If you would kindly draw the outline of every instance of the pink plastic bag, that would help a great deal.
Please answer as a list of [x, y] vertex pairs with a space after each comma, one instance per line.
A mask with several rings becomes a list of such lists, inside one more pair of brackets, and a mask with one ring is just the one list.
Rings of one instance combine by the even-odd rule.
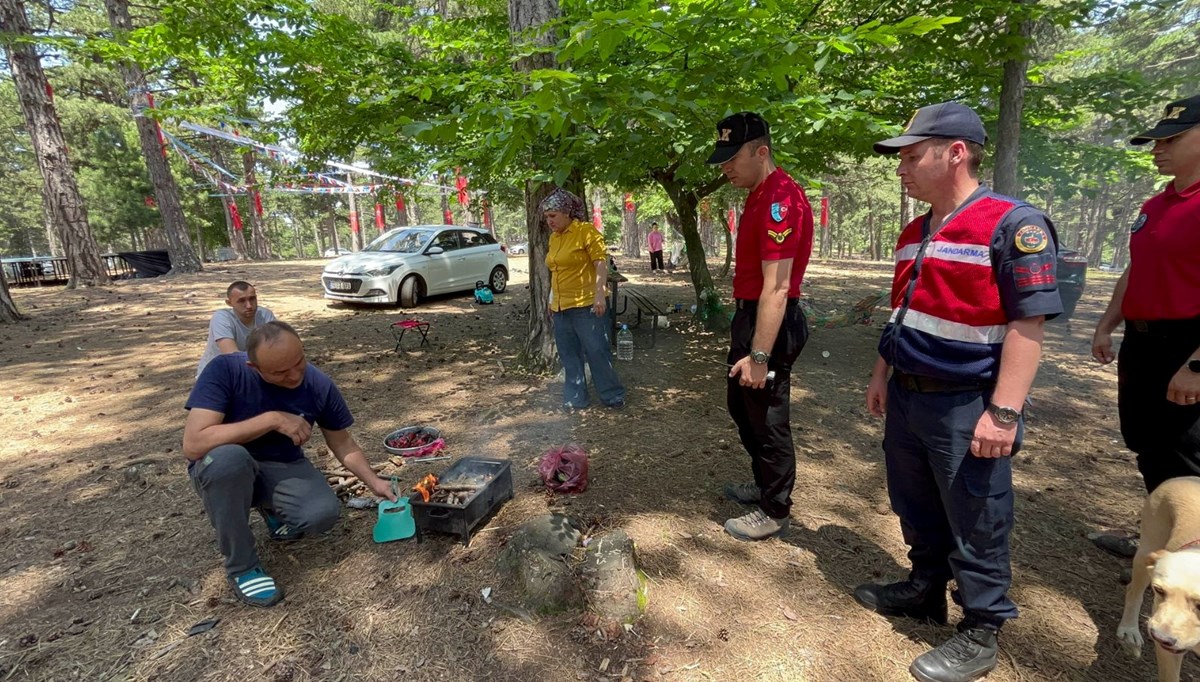
[[555, 492], [566, 493], [574, 493], [583, 492], [588, 487], [588, 455], [579, 445], [572, 443], [562, 447], [554, 447], [545, 452], [538, 466], [538, 471], [547, 488]]

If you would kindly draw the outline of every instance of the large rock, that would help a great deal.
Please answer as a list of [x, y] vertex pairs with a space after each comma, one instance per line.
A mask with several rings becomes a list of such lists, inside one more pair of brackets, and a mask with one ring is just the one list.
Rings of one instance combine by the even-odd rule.
[[535, 613], [549, 614], [582, 608], [586, 603], [601, 620], [611, 624], [633, 623], [644, 612], [646, 605], [646, 581], [637, 566], [634, 543], [625, 532], [618, 530], [593, 538], [580, 562], [577, 551], [581, 536], [568, 517], [556, 514], [538, 516], [526, 522], [512, 536], [497, 561], [500, 572], [509, 577], [523, 607]]
[[644, 612], [646, 605], [646, 582], [637, 565], [634, 543], [623, 530], [616, 530], [595, 538], [588, 548], [578, 570], [591, 609], [603, 618], [624, 623], [633, 623]]
[[529, 610], [539, 614], [552, 614], [581, 608], [584, 603], [584, 596], [572, 571], [563, 557], [550, 555], [543, 551], [531, 549], [521, 553], [522, 561], [518, 571], [522, 592], [522, 603]]
[[583, 605], [583, 594], [566, 557], [579, 543], [580, 535], [566, 516], [555, 514], [538, 516], [526, 522], [515, 532], [498, 558], [498, 567], [502, 573], [512, 577], [522, 605], [528, 610], [541, 614], [551, 614], [579, 608]]
[[568, 517], [560, 514], [547, 514], [528, 520], [515, 532], [508, 542], [507, 549], [518, 551], [533, 549], [541, 550], [553, 556], [562, 556], [570, 553], [578, 546], [581, 536]]

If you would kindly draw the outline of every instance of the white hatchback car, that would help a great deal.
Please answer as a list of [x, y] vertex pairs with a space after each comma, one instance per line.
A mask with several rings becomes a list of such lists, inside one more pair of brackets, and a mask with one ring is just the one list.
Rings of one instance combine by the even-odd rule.
[[467, 227], [441, 225], [395, 228], [379, 236], [360, 252], [336, 258], [325, 266], [322, 276], [324, 298], [349, 302], [398, 304], [404, 307], [414, 307], [424, 297], [435, 294], [474, 290], [478, 281], [483, 281], [495, 293], [505, 292], [509, 274], [506, 253], [488, 231]]

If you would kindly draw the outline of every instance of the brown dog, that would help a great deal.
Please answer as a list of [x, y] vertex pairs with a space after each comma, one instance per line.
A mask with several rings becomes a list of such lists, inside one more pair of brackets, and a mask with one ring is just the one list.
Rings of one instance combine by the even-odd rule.
[[1147, 630], [1155, 645], [1159, 682], [1179, 682], [1183, 656], [1188, 651], [1200, 652], [1200, 477], [1179, 477], [1164, 482], [1147, 498], [1141, 517], [1141, 537], [1138, 551], [1133, 560], [1132, 580], [1127, 589], [1123, 616], [1117, 630], [1117, 636], [1135, 656], [1140, 656], [1144, 640], [1139, 630], [1138, 623], [1145, 590], [1149, 585], [1155, 593]]

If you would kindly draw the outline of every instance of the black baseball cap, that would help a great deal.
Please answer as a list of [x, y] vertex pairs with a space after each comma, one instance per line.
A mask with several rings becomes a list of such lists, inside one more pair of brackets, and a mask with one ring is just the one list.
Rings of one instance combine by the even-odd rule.
[[984, 145], [988, 139], [980, 117], [971, 108], [956, 102], [946, 102], [924, 107], [917, 110], [906, 126], [901, 136], [874, 143], [875, 152], [881, 154], [894, 154], [899, 152], [901, 148], [932, 138], [961, 139]]
[[740, 112], [721, 120], [717, 125], [717, 137], [714, 150], [706, 163], [712, 165], [717, 165], [725, 163], [735, 156], [740, 148], [747, 142], [765, 136], [769, 134], [769, 123], [756, 113], [750, 112]]
[[1165, 107], [1163, 117], [1155, 127], [1130, 140], [1132, 145], [1141, 145], [1152, 141], [1170, 138], [1183, 133], [1200, 124], [1200, 94], [1192, 97], [1172, 102]]

